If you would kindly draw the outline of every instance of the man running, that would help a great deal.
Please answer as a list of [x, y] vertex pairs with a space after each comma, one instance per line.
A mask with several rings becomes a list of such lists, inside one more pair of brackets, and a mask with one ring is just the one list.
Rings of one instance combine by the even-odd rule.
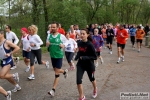
[[[6, 25], [5, 30], [6, 28], [6, 39], [17, 45], [19, 41], [19, 40], [15, 33], [11, 31], [11, 26], [10, 25]], [[17, 64], [19, 61], [19, 57], [15, 57], [17, 58], [13, 57], [13, 60], [14, 58]], [[16, 67], [15, 63], [12, 68], [11, 66], [11, 69], [15, 69]], [[12, 48], [11, 48], [12, 50], [14, 49]], [[13, 55], [12, 54], [12, 56], [13, 56]]]
[[49, 49], [48, 49], [50, 53], [51, 60], [53, 68], [55, 72], [55, 77], [52, 90], [48, 91], [48, 94], [52, 96], [54, 96], [55, 90], [57, 86], [60, 74], [61, 73], [63, 73], [65, 78], [67, 77], [68, 69], [64, 70], [61, 69], [62, 65], [63, 56], [64, 56], [63, 52], [63, 48], [66, 46], [64, 45], [67, 40], [66, 37], [58, 32], [58, 25], [59, 27], [58, 23], [55, 23], [55, 22], [51, 24], [51, 31], [52, 31], [49, 37], [49, 40], [46, 44], [48, 48], [49, 46]]
[[[4, 31], [2, 30], [0, 30], [0, 56], [2, 69], [0, 71], [0, 78], [3, 79], [7, 79], [10, 83], [14, 85], [16, 87], [11, 91], [14, 92], [18, 92], [16, 91], [21, 90], [21, 87], [15, 82], [19, 82], [19, 77], [18, 73], [12, 74], [10, 74], [10, 68], [13, 67], [13, 63], [12, 54], [19, 50], [20, 48], [16, 45], [14, 44], [10, 41], [5, 39], [4, 36]], [[14, 48], [12, 52], [11, 48]]]
[[[118, 31], [117, 29], [116, 37], [117, 41], [118, 53], [118, 59], [117, 63], [121, 62], [120, 61], [120, 56], [122, 59], [123, 62], [124, 60], [124, 50], [126, 42], [127, 37], [128, 39], [128, 34], [126, 30], [125, 30], [123, 25], [120, 24], [119, 27]], [[120, 53], [121, 53], [121, 54], [120, 55]]]

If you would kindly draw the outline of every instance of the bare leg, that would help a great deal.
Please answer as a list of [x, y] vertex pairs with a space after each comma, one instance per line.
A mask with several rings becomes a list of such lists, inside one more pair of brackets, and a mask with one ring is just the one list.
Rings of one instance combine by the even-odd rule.
[[79, 98], [83, 98], [84, 94], [83, 93], [83, 88], [82, 84], [78, 84], [77, 86], [79, 94]]

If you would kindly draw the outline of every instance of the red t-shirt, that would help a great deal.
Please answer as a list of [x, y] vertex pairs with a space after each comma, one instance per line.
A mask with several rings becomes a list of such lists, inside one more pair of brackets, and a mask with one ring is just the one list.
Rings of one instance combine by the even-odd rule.
[[65, 32], [63, 28], [59, 28], [58, 31], [59, 33], [65, 35]]
[[118, 29], [116, 34], [117, 42], [117, 43], [122, 44], [126, 44], [126, 39], [128, 38], [128, 34], [126, 30], [124, 29]]

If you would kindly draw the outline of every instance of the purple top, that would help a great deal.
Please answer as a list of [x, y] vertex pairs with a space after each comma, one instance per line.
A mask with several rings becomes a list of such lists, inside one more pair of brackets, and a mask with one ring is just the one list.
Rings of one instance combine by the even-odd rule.
[[100, 47], [102, 47], [104, 43], [104, 41], [101, 35], [97, 34], [99, 35], [92, 35], [93, 42], [92, 40], [92, 42], [96, 51], [100, 51]]

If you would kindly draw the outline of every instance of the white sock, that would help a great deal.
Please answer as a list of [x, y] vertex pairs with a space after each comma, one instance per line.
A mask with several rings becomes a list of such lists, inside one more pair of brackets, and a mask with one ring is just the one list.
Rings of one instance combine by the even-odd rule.
[[118, 61], [120, 61], [120, 57], [119, 56]]
[[19, 87], [19, 85], [17, 84], [14, 86]]
[[32, 77], [34, 77], [34, 74], [31, 74]]
[[15, 76], [15, 74], [13, 74], [13, 79]]
[[30, 65], [26, 66], [30, 68]]

